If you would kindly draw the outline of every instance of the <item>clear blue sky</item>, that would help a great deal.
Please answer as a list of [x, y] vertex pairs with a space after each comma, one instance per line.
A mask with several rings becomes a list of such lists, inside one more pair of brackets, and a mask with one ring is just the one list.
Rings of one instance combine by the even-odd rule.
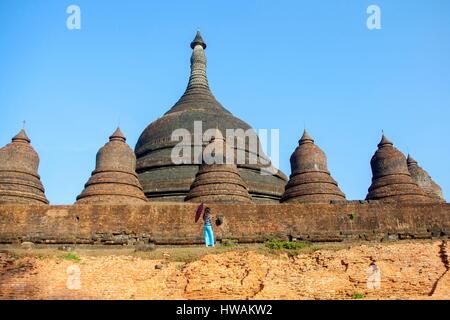
[[[189, 44], [199, 27], [207, 44], [209, 84], [218, 100], [232, 112], [256, 128], [280, 128], [281, 168], [286, 174], [290, 174], [289, 159], [306, 124], [309, 132], [327, 155], [330, 171], [349, 199], [364, 199], [371, 180], [370, 159], [376, 149], [382, 129], [401, 151], [411, 153], [442, 187], [446, 196], [450, 198], [450, 0], [299, 1], [176, 1], [0, 0], [0, 145], [5, 145], [20, 129], [25, 118], [27, 131], [41, 159], [40, 172], [49, 200], [55, 204], [73, 203], [94, 168], [96, 153], [117, 126], [118, 120], [133, 149], [142, 130], [171, 107], [183, 92], [187, 84], [191, 51]], [[371, 4], [380, 5], [382, 12], [382, 30], [369, 31], [366, 27], [366, 8]], [[66, 7], [75, 3], [81, 7], [81, 30], [66, 29]]]

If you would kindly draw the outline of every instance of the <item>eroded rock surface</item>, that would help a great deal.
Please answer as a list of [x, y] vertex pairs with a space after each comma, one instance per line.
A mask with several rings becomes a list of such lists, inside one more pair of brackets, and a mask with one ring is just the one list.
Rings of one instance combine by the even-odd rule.
[[[15, 258], [6, 253], [0, 253], [0, 299], [192, 299], [351, 299], [357, 295], [370, 299], [450, 299], [449, 251], [445, 241], [422, 241], [372, 245], [359, 245], [340, 250], [323, 250], [297, 255], [260, 253], [250, 250], [237, 250], [205, 256], [199, 260], [187, 263], [152, 260], [129, 256], [80, 256], [81, 262], [64, 260], [57, 257], [41, 258], [37, 257]], [[367, 284], [369, 267], [375, 263], [380, 272], [379, 289], [368, 289]], [[67, 271], [79, 267], [79, 281], [81, 285], [79, 290], [68, 290], [69, 277], [78, 275]]]

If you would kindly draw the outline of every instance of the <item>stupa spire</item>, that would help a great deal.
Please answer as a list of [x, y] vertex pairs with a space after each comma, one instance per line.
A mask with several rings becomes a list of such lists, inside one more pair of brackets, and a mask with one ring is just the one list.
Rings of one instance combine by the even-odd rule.
[[393, 146], [393, 143], [388, 139], [384, 133], [384, 131], [382, 131], [382, 137], [380, 143], [378, 145], [379, 148], [386, 146]]
[[198, 29], [196, 35], [194, 39], [191, 43], [190, 45], [192, 49], [194, 49], [196, 45], [200, 45], [204, 48], [202, 49], [206, 49], [207, 46], [203, 39], [199, 30]]
[[309, 143], [314, 143], [314, 141], [309, 134], [306, 129], [307, 128], [305, 128], [302, 136], [300, 140], [299, 141], [299, 146], [300, 144]]
[[185, 95], [190, 90], [195, 89], [206, 90], [210, 93], [209, 85], [207, 79], [206, 68], [207, 60], [204, 51], [206, 48], [206, 44], [203, 39], [199, 31], [197, 33], [194, 39], [190, 45], [193, 50], [191, 57], [191, 71], [188, 85]]
[[210, 111], [220, 111], [229, 113], [215, 98], [210, 89], [209, 86], [206, 69], [207, 61], [204, 50], [207, 46], [198, 30], [196, 35], [190, 46], [193, 50], [190, 61], [191, 61], [189, 82], [185, 91], [181, 98], [177, 102], [166, 114], [169, 113], [183, 111], [191, 111], [200, 109]]
[[120, 127], [117, 127], [117, 128], [114, 132], [109, 138], [110, 142], [111, 141], [117, 140], [125, 142], [126, 141], [126, 137], [125, 136], [121, 130]]
[[30, 143], [31, 141], [27, 135], [24, 128], [22, 128], [19, 133], [12, 138], [12, 142], [21, 142]]

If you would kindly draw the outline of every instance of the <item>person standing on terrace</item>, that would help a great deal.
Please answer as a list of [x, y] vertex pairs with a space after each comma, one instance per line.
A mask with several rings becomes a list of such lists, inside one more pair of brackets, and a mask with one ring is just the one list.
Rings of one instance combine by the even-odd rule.
[[211, 209], [207, 206], [204, 211], [203, 217], [204, 223], [204, 231], [205, 245], [208, 247], [214, 247], [215, 243], [213, 231], [212, 226], [212, 222]]

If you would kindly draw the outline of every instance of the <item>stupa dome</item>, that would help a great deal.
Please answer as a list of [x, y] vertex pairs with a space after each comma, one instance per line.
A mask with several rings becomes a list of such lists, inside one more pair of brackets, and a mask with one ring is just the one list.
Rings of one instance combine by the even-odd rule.
[[430, 175], [422, 168], [418, 165], [417, 161], [412, 158], [411, 155], [408, 155], [407, 160], [408, 169], [415, 183], [429, 196], [436, 199], [436, 200], [441, 202], [445, 202], [445, 199], [443, 195], [442, 190], [438, 184], [434, 182]]
[[408, 169], [406, 158], [399, 150], [394, 147], [392, 142], [383, 134], [377, 150], [371, 160], [372, 178], [372, 182], [366, 200], [396, 201], [427, 202], [432, 202], [433, 200], [425, 194], [413, 180]]
[[31, 142], [23, 128], [17, 135], [12, 138], [12, 142], [0, 149], [0, 203], [14, 203], [37, 204], [49, 204], [45, 196], [45, 192], [38, 173], [39, 161], [39, 156], [30, 143]]
[[326, 155], [314, 142], [314, 141], [305, 129], [302, 137], [299, 141], [299, 145], [291, 156], [290, 160], [292, 173], [282, 198], [282, 202], [328, 202], [333, 200], [338, 201], [340, 200], [345, 201], [345, 195], [339, 188], [337, 183], [331, 176], [328, 169]]
[[77, 198], [77, 204], [107, 203], [116, 204], [141, 204], [147, 201], [137, 177], [135, 170], [136, 160], [133, 150], [126, 144], [126, 139], [119, 127], [110, 137], [108, 142], [98, 151], [96, 158], [96, 167], [86, 185], [84, 190]]
[[[171, 158], [172, 148], [180, 142], [172, 140], [172, 134], [176, 129], [185, 128], [191, 137], [193, 150], [200, 145], [200, 149], [205, 147], [209, 141], [195, 141], [194, 132], [194, 122], [201, 121], [202, 132], [216, 128], [226, 135], [226, 129], [242, 129], [243, 131], [252, 130], [247, 123], [234, 116], [218, 102], [210, 90], [206, 73], [206, 57], [204, 52], [206, 45], [199, 32], [191, 44], [193, 51], [191, 59], [191, 72], [187, 89], [175, 105], [160, 118], [149, 125], [142, 133], [134, 149], [137, 157], [137, 172], [145, 193], [148, 198], [164, 201], [183, 201], [189, 191], [201, 163], [196, 162], [194, 150], [190, 162], [176, 165]], [[261, 168], [271, 167], [268, 157], [259, 149], [249, 147], [248, 138], [243, 144], [235, 143], [234, 149], [243, 151], [246, 159], [245, 163], [237, 163], [241, 177], [248, 186], [251, 195], [255, 201], [267, 201], [278, 202], [284, 190], [287, 178], [281, 171], [276, 170], [274, 175], [261, 175]], [[254, 154], [258, 159], [255, 164], [247, 160]]]
[[[214, 136], [210, 143], [205, 150], [210, 150], [213, 154], [213, 158], [204, 160], [186, 197], [185, 201], [210, 203], [245, 202], [250, 203], [251, 201], [247, 186], [240, 176], [237, 166], [232, 162], [233, 158], [232, 151], [227, 145], [220, 132], [218, 135]], [[231, 156], [227, 163], [227, 154]]]

